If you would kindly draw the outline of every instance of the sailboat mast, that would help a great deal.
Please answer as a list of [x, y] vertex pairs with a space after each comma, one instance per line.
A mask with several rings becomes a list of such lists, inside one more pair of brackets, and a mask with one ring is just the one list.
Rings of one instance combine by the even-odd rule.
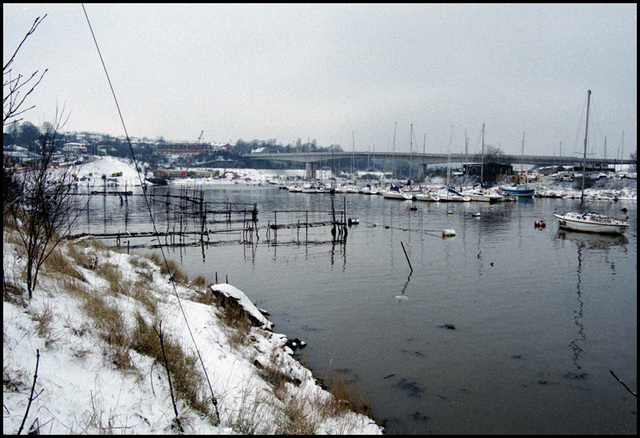
[[394, 122], [394, 127], [393, 146], [393, 151], [392, 170], [392, 181], [395, 180], [395, 144], [396, 134], [397, 122]]
[[[451, 187], [450, 186], [450, 180], [451, 160], [451, 152], [450, 152], [452, 140], [453, 130], [453, 126], [452, 124], [451, 129], [450, 139], [447, 151], [448, 156], [447, 167], [447, 188]], [[447, 190], [447, 198], [449, 192]]]
[[590, 100], [591, 90], [588, 90], [587, 110], [586, 119], [585, 135], [584, 146], [583, 161], [582, 178], [581, 201], [581, 207], [584, 202], [584, 190], [585, 186], [586, 168], [587, 141], [588, 135], [589, 112]]
[[464, 164], [465, 172], [465, 187], [467, 183], [468, 171], [469, 166], [468, 157], [468, 141], [467, 132], [465, 129], [465, 166]]
[[352, 132], [352, 151], [351, 170], [351, 177], [355, 179], [354, 176], [354, 169], [355, 149], [355, 135], [353, 131]]
[[[412, 152], [412, 148], [413, 130], [413, 126], [414, 125], [410, 124], [410, 156], [411, 157]], [[412, 175], [411, 170], [411, 158], [410, 158], [409, 167], [409, 178], [410, 180]]]
[[[524, 154], [525, 136], [526, 132], [523, 132], [522, 146], [521, 149], [521, 174], [524, 174], [523, 162], [524, 158]], [[525, 181], [526, 183], [526, 178]]]
[[483, 124], [482, 127], [482, 140], [481, 159], [481, 167], [480, 184], [481, 189], [483, 185], [483, 176], [484, 156], [484, 140], [485, 128], [485, 124]]

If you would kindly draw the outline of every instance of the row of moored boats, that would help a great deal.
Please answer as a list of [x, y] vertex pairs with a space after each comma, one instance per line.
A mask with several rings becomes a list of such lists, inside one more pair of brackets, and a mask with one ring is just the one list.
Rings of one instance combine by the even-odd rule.
[[[288, 187], [289, 191], [295, 193], [358, 193], [368, 195], [380, 195], [389, 199], [411, 200], [431, 202], [468, 202], [472, 201], [493, 203], [517, 200], [518, 197], [533, 197], [534, 189], [529, 189], [525, 192], [520, 188], [471, 188], [459, 191], [450, 187], [438, 188], [416, 187], [411, 185], [397, 186], [392, 184], [384, 189], [372, 186], [368, 184], [362, 187], [351, 184], [346, 184], [335, 187], [308, 184], [303, 186], [295, 185]], [[514, 192], [510, 190], [521, 190]]]

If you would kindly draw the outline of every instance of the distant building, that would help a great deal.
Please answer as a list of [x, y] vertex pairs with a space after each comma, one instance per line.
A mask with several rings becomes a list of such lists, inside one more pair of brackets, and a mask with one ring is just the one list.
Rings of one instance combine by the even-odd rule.
[[206, 153], [211, 153], [213, 149], [210, 144], [200, 144], [200, 145], [184, 143], [157, 143], [158, 151], [161, 155], [179, 155], [183, 154]]
[[66, 154], [78, 155], [82, 155], [83, 156], [87, 154], [87, 148], [84, 144], [80, 143], [72, 142], [68, 142], [64, 144], [62, 152]]

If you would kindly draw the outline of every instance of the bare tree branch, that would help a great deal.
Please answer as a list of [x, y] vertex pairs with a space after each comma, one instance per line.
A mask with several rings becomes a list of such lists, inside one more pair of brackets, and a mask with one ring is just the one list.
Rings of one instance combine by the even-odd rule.
[[[35, 32], [37, 28], [47, 15], [45, 14], [42, 18], [37, 17], [29, 31], [27, 32], [9, 60], [3, 67], [3, 126], [8, 123], [19, 120], [17, 117], [34, 107], [34, 106], [25, 109], [21, 109], [26, 99], [34, 90], [39, 84], [48, 70], [47, 69], [38, 76], [39, 72], [37, 71], [31, 74], [29, 78], [25, 80], [23, 74], [18, 74], [17, 78], [12, 78], [12, 70], [10, 67], [14, 61], [22, 46], [31, 35]], [[28, 90], [23, 94], [23, 88]], [[31, 82], [36, 79], [35, 83]]]

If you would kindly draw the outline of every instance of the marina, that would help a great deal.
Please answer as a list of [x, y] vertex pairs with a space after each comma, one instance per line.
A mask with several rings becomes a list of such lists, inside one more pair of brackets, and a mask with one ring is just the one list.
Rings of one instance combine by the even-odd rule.
[[[374, 417], [390, 433], [625, 433], [636, 430], [635, 399], [611, 376], [611, 370], [633, 389], [637, 384], [636, 310], [637, 208], [634, 199], [602, 205], [607, 212], [628, 215], [631, 226], [625, 236], [592, 236], [558, 229], [552, 215], [580, 202], [570, 198], [522, 198], [514, 202], [475, 202], [447, 203], [389, 199], [357, 193], [334, 194], [294, 193], [272, 186], [200, 185], [205, 203], [243, 202], [257, 207], [259, 239], [245, 240], [237, 232], [203, 246], [164, 246], [164, 251], [192, 276], [202, 275], [213, 284], [220, 276], [252, 298], [258, 307], [267, 309], [277, 330], [308, 344], [298, 354], [320, 380], [337, 374], [367, 393]], [[343, 218], [357, 218], [340, 241], [331, 236], [332, 210], [345, 211]], [[106, 222], [106, 232], [123, 222], [124, 209], [114, 196], [104, 198], [115, 207]], [[129, 219], [143, 220], [141, 198], [134, 196], [129, 199]], [[180, 185], [152, 189], [164, 196], [184, 190]], [[105, 223], [101, 217], [90, 228], [104, 231]], [[277, 238], [265, 234], [277, 220]], [[100, 210], [104, 199], [96, 198], [92, 211]], [[322, 212], [323, 220], [307, 216], [311, 212]], [[232, 225], [220, 224], [222, 228], [234, 229]]]

